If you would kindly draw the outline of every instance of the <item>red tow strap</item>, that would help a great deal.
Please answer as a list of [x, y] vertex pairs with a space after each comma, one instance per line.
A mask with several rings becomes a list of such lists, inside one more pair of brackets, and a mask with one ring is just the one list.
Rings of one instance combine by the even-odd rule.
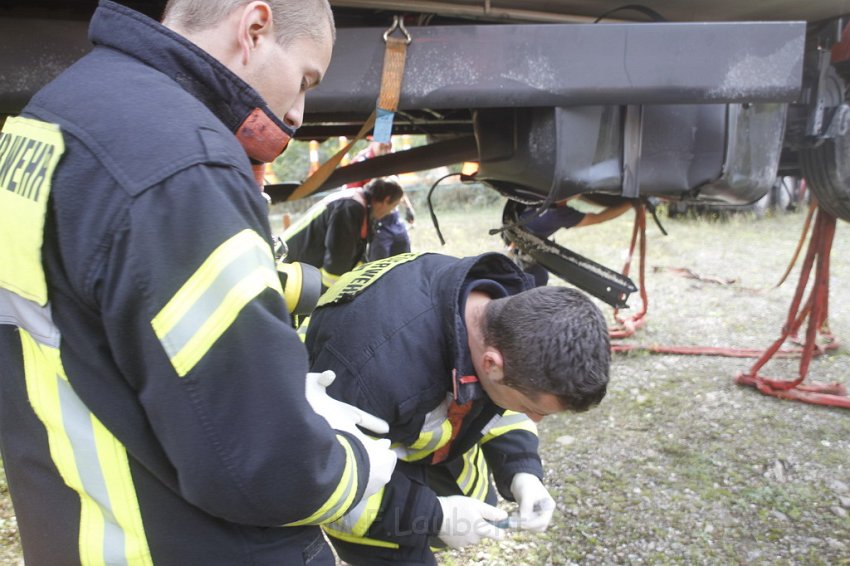
[[[811, 382], [803, 385], [811, 360], [816, 351], [820, 353], [839, 346], [827, 327], [830, 255], [836, 227], [836, 218], [822, 209], [818, 209], [812, 233], [796, 291], [780, 336], [764, 353], [749, 371], [736, 376], [736, 383], [755, 387], [764, 394], [786, 399], [821, 405], [850, 408], [850, 403], [845, 386], [840, 383], [823, 383]], [[774, 355], [789, 337], [795, 337], [807, 319], [808, 323], [797, 378], [792, 380], [779, 380], [761, 376], [758, 372]], [[803, 296], [813, 267], [815, 271], [813, 284], [808, 297], [804, 303]], [[822, 346], [817, 345], [819, 338], [827, 343]]]
[[[641, 304], [640, 310], [630, 317], [625, 318], [619, 317], [619, 309], [614, 308], [614, 317], [616, 324], [609, 328], [609, 336], [613, 339], [621, 339], [633, 335], [637, 329], [643, 327], [648, 306], [648, 298], [645, 283], [646, 229], [646, 210], [644, 204], [635, 207], [635, 219], [629, 251], [622, 272], [624, 276], [628, 276], [630, 272], [632, 259], [636, 245], [639, 239], [640, 246], [639, 289]], [[612, 351], [618, 351], [616, 346], [612, 346]]]
[[[796, 292], [780, 337], [766, 350], [695, 346], [683, 346], [611, 344], [611, 352], [618, 353], [641, 351], [652, 353], [682, 355], [704, 355], [734, 357], [756, 357], [760, 358], [748, 372], [738, 374], [735, 379], [736, 383], [754, 387], [766, 395], [815, 404], [850, 408], [850, 399], [842, 383], [804, 383], [812, 357], [838, 347], [838, 342], [830, 333], [827, 322], [828, 312], [829, 271], [830, 253], [835, 232], [836, 218], [825, 211], [818, 209], [806, 256], [802, 268]], [[642, 303], [640, 310], [631, 317], [624, 319], [614, 310], [616, 324], [608, 329], [612, 340], [629, 337], [645, 324], [648, 301], [645, 284], [646, 230], [645, 206], [636, 207], [635, 221], [629, 253], [622, 273], [628, 276], [635, 247], [640, 241], [640, 295]], [[759, 370], [773, 357], [801, 357], [798, 377], [793, 380], [778, 380], [759, 375]], [[800, 349], [780, 349], [787, 339], [796, 337], [803, 324], [808, 319], [805, 341]], [[813, 267], [815, 274], [813, 286], [807, 299], [803, 303], [803, 296]], [[813, 204], [803, 231], [803, 239], [808, 229], [817, 204]]]

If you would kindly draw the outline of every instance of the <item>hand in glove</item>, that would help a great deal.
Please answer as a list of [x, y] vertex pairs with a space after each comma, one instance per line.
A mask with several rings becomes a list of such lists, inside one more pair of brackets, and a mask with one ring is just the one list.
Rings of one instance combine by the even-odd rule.
[[485, 538], [500, 539], [504, 537], [504, 530], [496, 526], [492, 523], [507, 520], [507, 512], [470, 497], [458, 495], [438, 498], [443, 514], [443, 520], [438, 536], [447, 546], [454, 548], [461, 548], [467, 545], [477, 543]]
[[306, 377], [305, 395], [315, 412], [324, 418], [333, 429], [347, 432], [357, 437], [367, 452], [370, 464], [369, 476], [363, 497], [365, 499], [377, 492], [390, 480], [397, 461], [397, 455], [390, 448], [390, 440], [372, 438], [363, 433], [357, 425], [378, 434], [388, 433], [389, 427], [385, 421], [349, 404], [331, 398], [325, 389], [335, 380], [335, 374], [332, 370], [319, 373], [308, 373]]
[[519, 517], [517, 521], [512, 521], [512, 526], [525, 530], [536, 532], [542, 532], [546, 530], [551, 520], [555, 507], [555, 502], [541, 482], [535, 475], [528, 473], [517, 473], [513, 478], [511, 484], [511, 491], [519, 506]]
[[308, 373], [306, 377], [305, 395], [314, 411], [325, 419], [333, 429], [359, 434], [356, 424], [376, 434], [384, 434], [388, 432], [389, 428], [388, 424], [383, 420], [354, 406], [332, 398], [328, 395], [326, 389], [335, 381], [335, 374], [332, 370], [319, 373]]

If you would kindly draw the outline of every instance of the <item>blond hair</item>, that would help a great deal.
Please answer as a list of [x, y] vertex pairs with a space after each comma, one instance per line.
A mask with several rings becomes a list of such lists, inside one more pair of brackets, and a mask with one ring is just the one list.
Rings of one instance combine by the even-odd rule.
[[[277, 41], [282, 45], [289, 45], [294, 39], [306, 37], [316, 41], [322, 41], [329, 30], [331, 39], [335, 39], [335, 25], [332, 11], [328, 0], [263, 0], [270, 7], [273, 20], [276, 24], [275, 31]], [[162, 21], [167, 24], [175, 24], [189, 32], [199, 32], [217, 25], [235, 10], [248, 4], [254, 0], [168, 0], [164, 12]], [[325, 28], [319, 22], [326, 21], [329, 27]]]

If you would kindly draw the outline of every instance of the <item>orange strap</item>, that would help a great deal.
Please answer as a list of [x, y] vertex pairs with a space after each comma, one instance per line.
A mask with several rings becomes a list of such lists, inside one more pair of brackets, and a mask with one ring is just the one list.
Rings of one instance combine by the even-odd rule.
[[296, 200], [308, 196], [317, 190], [330, 176], [343, 158], [350, 150], [355, 143], [364, 137], [369, 130], [373, 127], [376, 117], [376, 112], [373, 112], [362, 126], [356, 137], [343, 147], [334, 155], [324, 163], [294, 191], [287, 199], [289, 201]]
[[452, 428], [450, 440], [433, 454], [432, 460], [432, 464], [436, 464], [442, 462], [447, 458], [454, 440], [460, 432], [463, 420], [470, 411], [472, 407], [473, 402], [469, 401], [461, 405], [453, 401], [449, 404], [447, 416]]
[[395, 112], [398, 107], [406, 59], [407, 41], [397, 37], [388, 37], [386, 41], [382, 78], [378, 104], [378, 108]]

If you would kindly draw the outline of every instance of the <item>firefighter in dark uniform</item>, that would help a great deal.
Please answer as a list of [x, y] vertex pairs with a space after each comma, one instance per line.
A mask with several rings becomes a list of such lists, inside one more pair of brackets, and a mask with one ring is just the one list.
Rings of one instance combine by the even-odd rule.
[[283, 237], [288, 248], [286, 260], [303, 262], [320, 269], [323, 288], [328, 288], [342, 275], [364, 261], [369, 234], [370, 219], [374, 221], [382, 219], [394, 210], [403, 196], [403, 189], [393, 180], [377, 179], [364, 187], [342, 189], [330, 194], [310, 208], [284, 232]]
[[308, 372], [307, 351], [291, 326], [273, 256], [267, 206], [254, 172], [281, 152], [301, 120], [305, 91], [320, 79], [330, 60], [334, 23], [327, 0], [272, 0], [261, 2], [170, 0], [163, 25], [126, 7], [103, 0], [90, 23], [93, 50], [34, 96], [20, 117], [6, 119], [0, 141], [0, 446], [27, 566], [90, 564], [139, 565], [335, 564], [318, 524], [339, 518], [390, 478], [396, 454], [356, 428], [363, 417], [323, 393], [329, 379]]
[[546, 530], [555, 505], [543, 484], [535, 422], [545, 415], [567, 410], [582, 411], [598, 403], [606, 393], [610, 360], [607, 326], [601, 311], [582, 293], [565, 287], [534, 287], [531, 279], [503, 254], [492, 253], [461, 259], [438, 254], [404, 254], [368, 263], [345, 275], [323, 295], [306, 331], [312, 367], [336, 372], [330, 395], [386, 419], [399, 462], [389, 484], [338, 521], [323, 525], [342, 560], [352, 564], [435, 564], [431, 544], [459, 547], [504, 534], [495, 524], [506, 519], [505, 512], [493, 506], [497, 494], [518, 503], [519, 512], [508, 524], [533, 531]]

